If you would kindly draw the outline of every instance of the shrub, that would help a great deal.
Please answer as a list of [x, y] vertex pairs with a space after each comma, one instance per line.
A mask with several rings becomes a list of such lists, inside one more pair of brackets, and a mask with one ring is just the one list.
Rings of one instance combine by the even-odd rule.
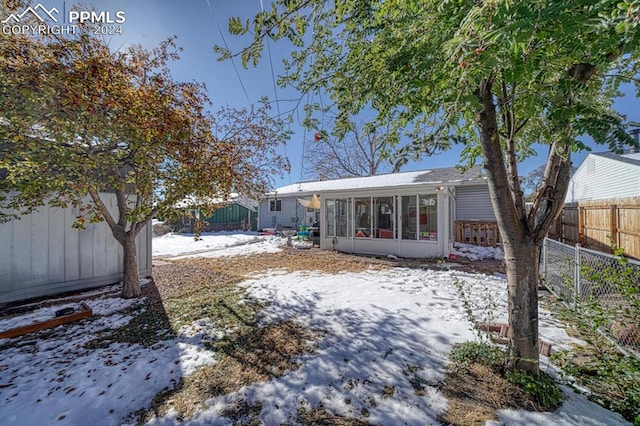
[[458, 346], [453, 349], [450, 355], [450, 360], [457, 366], [462, 367], [466, 367], [473, 362], [477, 362], [490, 367], [495, 370], [502, 369], [506, 363], [508, 354], [505, 350], [492, 344], [484, 342], [473, 342], [467, 341]]
[[591, 335], [588, 339], [591, 343], [588, 347], [556, 353], [552, 357], [553, 361], [561, 367], [564, 373], [572, 377], [581, 385], [591, 391], [590, 399], [603, 406], [619, 413], [626, 419], [639, 426], [640, 412], [640, 360], [631, 355], [626, 355], [617, 351], [612, 343], [600, 335]]
[[520, 386], [524, 391], [533, 396], [541, 407], [552, 410], [556, 409], [564, 398], [564, 396], [553, 379], [545, 373], [541, 373], [539, 377], [536, 377], [530, 373], [525, 371], [516, 369], [507, 372], [506, 376], [509, 381]]

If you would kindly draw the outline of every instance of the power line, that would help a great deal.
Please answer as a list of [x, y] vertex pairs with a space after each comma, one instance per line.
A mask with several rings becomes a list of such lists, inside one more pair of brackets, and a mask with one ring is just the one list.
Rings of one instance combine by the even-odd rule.
[[[269, 63], [271, 72], [272, 82], [278, 115], [280, 118], [281, 114], [276, 83], [275, 75], [270, 47], [269, 36], [266, 36], [266, 42], [269, 59]], [[264, 12], [263, 1], [264, 0], [260, 0], [261, 11]]]
[[[228, 46], [218, 20], [214, 12], [209, 0], [206, 0], [210, 13], [217, 27], [221, 37], [224, 45], [227, 50], [230, 50]], [[246, 89], [236, 66], [234, 59], [230, 58], [236, 75], [238, 79], [245, 96], [249, 104], [251, 104], [251, 101], [249, 97]]]
[[[281, 113], [280, 108], [275, 75], [269, 41], [267, 37], [267, 47], [269, 58], [269, 62], [271, 70], [272, 81], [276, 102], [276, 106], [278, 113], [278, 117], [281, 117]], [[228, 50], [230, 50], [227, 43], [216, 15], [211, 5], [210, 0], [206, 0], [211, 16], [215, 22], [223, 42], [224, 47]], [[230, 58], [235, 72], [248, 103], [251, 104], [251, 101], [234, 60], [233, 57]], [[285, 142], [283, 149], [285, 157], [288, 157]], [[262, 0], [260, 0], [261, 10], [264, 12]], [[291, 173], [289, 170], [288, 174], [290, 183], [291, 183]]]
[[[277, 86], [276, 82], [275, 75], [270, 47], [269, 37], [266, 35], [266, 43], [269, 59], [270, 71], [271, 69], [272, 84], [274, 92], [276, 107], [278, 113], [278, 117], [282, 120], [282, 116], [280, 108], [280, 104], [278, 96]], [[288, 154], [286, 148], [286, 142], [283, 146], [284, 155], [288, 158]], [[264, 12], [263, 1], [264, 0], [260, 0], [261, 11]], [[289, 178], [289, 183], [291, 183], [291, 173], [289, 170], [288, 174]]]

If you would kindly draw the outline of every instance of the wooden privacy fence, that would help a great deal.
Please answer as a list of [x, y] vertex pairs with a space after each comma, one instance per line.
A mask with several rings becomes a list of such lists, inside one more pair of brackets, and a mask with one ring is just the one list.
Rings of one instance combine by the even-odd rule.
[[549, 236], [568, 244], [580, 243], [583, 247], [603, 252], [610, 253], [614, 245], [623, 248], [626, 255], [636, 259], [640, 259], [640, 197], [633, 197], [629, 198], [602, 200], [566, 204], [561, 215]]
[[455, 221], [455, 241], [465, 243], [481, 246], [496, 246], [501, 244], [500, 233], [496, 222], [484, 221]]

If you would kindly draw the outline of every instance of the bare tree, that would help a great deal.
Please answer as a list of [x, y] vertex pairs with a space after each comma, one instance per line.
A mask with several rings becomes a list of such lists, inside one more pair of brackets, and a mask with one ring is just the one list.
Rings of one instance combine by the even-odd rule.
[[365, 126], [358, 126], [354, 124], [348, 132], [342, 137], [335, 137], [323, 131], [316, 132], [311, 140], [305, 140], [305, 152], [303, 156], [303, 171], [305, 175], [313, 179], [324, 180], [345, 177], [368, 176], [391, 171], [391, 164], [388, 159], [385, 147], [386, 137], [385, 139], [386, 129], [380, 127], [370, 130]]

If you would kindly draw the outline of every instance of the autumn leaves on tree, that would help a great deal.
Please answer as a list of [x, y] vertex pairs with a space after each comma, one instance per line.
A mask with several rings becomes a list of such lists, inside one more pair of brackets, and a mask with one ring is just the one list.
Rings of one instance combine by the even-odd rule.
[[[136, 236], [155, 214], [168, 214], [177, 202], [188, 196], [204, 200], [226, 198], [232, 191], [252, 195], [263, 193], [269, 186], [271, 177], [286, 172], [289, 163], [275, 151], [290, 135], [280, 121], [271, 118], [266, 107], [240, 110], [224, 108], [215, 114], [209, 112], [210, 104], [204, 85], [193, 82], [178, 82], [173, 79], [168, 67], [169, 61], [178, 60], [178, 50], [171, 38], [150, 51], [136, 45], [124, 51], [113, 52], [105, 40], [81, 32], [78, 36], [39, 38], [16, 35], [0, 37], [0, 159], [0, 170], [5, 169], [5, 176], [0, 181], [0, 206], [4, 220], [33, 210], [45, 203], [60, 206], [81, 206], [75, 226], [81, 228], [89, 222], [106, 221], [114, 237], [123, 246], [124, 260], [123, 297], [135, 297], [141, 294], [136, 253]], [[109, 209], [100, 195], [106, 191], [116, 194], [117, 210]], [[216, 206], [204, 205], [205, 211]]]

